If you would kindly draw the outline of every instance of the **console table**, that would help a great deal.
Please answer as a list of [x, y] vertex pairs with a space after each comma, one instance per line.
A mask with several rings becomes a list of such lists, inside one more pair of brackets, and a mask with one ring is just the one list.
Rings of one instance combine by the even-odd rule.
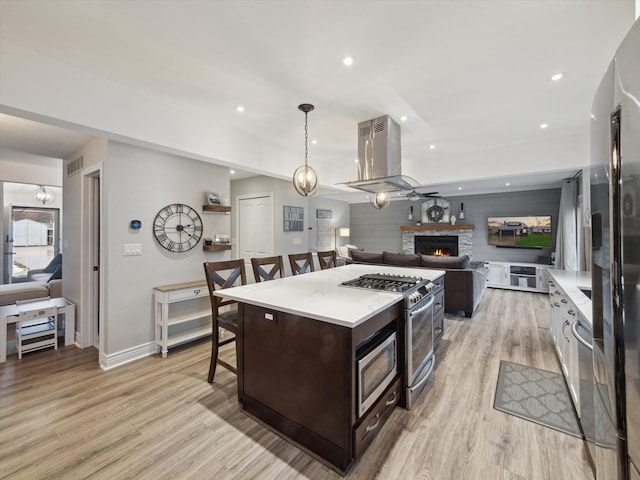
[[155, 311], [155, 329], [156, 345], [160, 348], [163, 358], [167, 357], [168, 348], [172, 346], [201, 338], [210, 335], [212, 331], [211, 320], [211, 308], [209, 298], [209, 292], [206, 280], [202, 280], [154, 287]]
[[24, 303], [18, 305], [12, 304], [13, 305], [0, 306], [0, 363], [6, 362], [7, 348], [7, 325], [18, 322], [20, 312], [25, 312], [53, 307], [57, 308], [57, 315], [64, 314], [64, 330], [65, 346], [74, 344], [75, 340], [75, 304], [64, 298], [53, 298]]

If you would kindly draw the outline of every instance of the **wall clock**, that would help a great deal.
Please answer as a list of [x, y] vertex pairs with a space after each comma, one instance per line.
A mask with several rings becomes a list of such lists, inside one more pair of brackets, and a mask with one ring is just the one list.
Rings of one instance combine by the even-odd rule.
[[197, 245], [202, 237], [203, 227], [201, 218], [197, 212], [186, 204], [170, 204], [159, 211], [154, 220], [153, 227], [154, 236], [160, 245], [167, 250], [171, 252], [177, 253], [189, 251]]
[[438, 198], [432, 198], [425, 201], [421, 204], [421, 211], [422, 223], [449, 223], [449, 201]]

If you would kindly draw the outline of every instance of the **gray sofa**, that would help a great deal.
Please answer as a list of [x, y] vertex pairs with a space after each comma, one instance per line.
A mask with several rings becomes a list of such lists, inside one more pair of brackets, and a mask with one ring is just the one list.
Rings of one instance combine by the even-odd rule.
[[478, 264], [471, 263], [468, 256], [438, 256], [407, 254], [399, 254], [387, 252], [373, 253], [356, 250], [351, 250], [352, 263], [361, 263], [425, 268], [441, 270], [445, 271], [444, 281], [445, 295], [445, 310], [454, 313], [464, 312], [464, 316], [471, 317], [479, 304], [485, 289], [488, 270]]
[[28, 300], [45, 297], [57, 298], [62, 297], [62, 279], [56, 279], [48, 282], [42, 281], [37, 281], [9, 284], [4, 284], [0, 285], [0, 306], [15, 304], [17, 301]]

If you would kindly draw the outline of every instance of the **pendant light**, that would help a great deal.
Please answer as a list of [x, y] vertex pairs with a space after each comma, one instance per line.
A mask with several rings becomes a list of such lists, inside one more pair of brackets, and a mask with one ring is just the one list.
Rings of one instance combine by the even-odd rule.
[[34, 200], [38, 203], [43, 205], [52, 204], [55, 199], [55, 194], [51, 190], [47, 190], [44, 185], [40, 185], [34, 192]]
[[390, 195], [386, 192], [380, 192], [370, 197], [370, 202], [373, 207], [377, 209], [382, 209], [386, 207], [390, 204]]
[[315, 194], [318, 189], [318, 178], [314, 169], [308, 165], [308, 123], [307, 116], [310, 111], [314, 110], [314, 106], [310, 104], [302, 104], [297, 107], [305, 114], [305, 164], [296, 169], [293, 176], [293, 184], [297, 193], [303, 196], [310, 196]]

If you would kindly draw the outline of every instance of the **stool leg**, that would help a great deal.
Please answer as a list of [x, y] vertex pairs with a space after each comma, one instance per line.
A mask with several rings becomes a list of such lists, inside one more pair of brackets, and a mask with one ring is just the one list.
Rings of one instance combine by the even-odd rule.
[[217, 365], [218, 353], [218, 346], [219, 342], [218, 333], [219, 331], [215, 321], [213, 325], [212, 340], [212, 346], [210, 364], [208, 378], [208, 383], [212, 384]]

